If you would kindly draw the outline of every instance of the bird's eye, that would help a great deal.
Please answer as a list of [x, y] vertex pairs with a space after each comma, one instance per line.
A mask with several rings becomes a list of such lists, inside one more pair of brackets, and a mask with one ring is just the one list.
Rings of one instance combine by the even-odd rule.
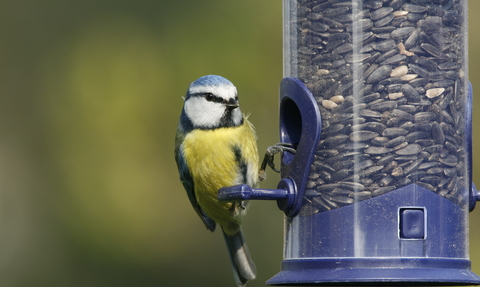
[[214, 95], [210, 93], [206, 93], [205, 96], [206, 100], [209, 101], [214, 101], [215, 97]]

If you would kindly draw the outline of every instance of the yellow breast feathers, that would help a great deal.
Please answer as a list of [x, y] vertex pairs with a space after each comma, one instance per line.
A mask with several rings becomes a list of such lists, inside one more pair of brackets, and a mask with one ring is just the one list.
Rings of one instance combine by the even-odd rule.
[[210, 130], [194, 130], [187, 134], [181, 147], [188, 166], [194, 182], [194, 190], [197, 200], [207, 214], [220, 224], [222, 220], [228, 214], [223, 214], [232, 207], [232, 203], [218, 204], [217, 194], [218, 188], [239, 184], [247, 184], [254, 187], [258, 184], [258, 155], [254, 130], [252, 125], [245, 119], [243, 125], [233, 128], [221, 128]]

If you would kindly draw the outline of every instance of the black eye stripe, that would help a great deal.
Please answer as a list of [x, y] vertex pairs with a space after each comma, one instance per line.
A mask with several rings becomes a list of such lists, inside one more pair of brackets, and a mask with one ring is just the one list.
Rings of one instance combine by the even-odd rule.
[[[192, 96], [197, 97], [204, 97], [207, 101], [211, 102], [227, 104], [229, 102], [223, 98], [213, 95], [215, 94], [209, 93], [194, 93], [196, 94], [192, 94]], [[238, 101], [238, 95], [236, 95], [235, 98], [236, 101]]]
[[210, 93], [206, 93], [202, 96], [206, 98], [204, 99], [207, 99], [207, 101], [214, 101], [214, 95]]
[[211, 102], [222, 103], [226, 103], [226, 102], [223, 98], [219, 97], [216, 96], [211, 93], [206, 93], [201, 95], [204, 97], [205, 97], [206, 100]]

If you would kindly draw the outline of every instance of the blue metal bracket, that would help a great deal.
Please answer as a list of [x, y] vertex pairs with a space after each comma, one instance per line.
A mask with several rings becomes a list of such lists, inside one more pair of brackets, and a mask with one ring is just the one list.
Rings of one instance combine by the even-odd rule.
[[282, 156], [281, 179], [276, 189], [262, 189], [252, 188], [247, 185], [240, 185], [221, 188], [218, 194], [220, 200], [228, 201], [257, 199], [264, 200], [276, 200], [279, 207], [288, 216], [293, 217], [298, 213], [302, 203], [303, 197], [303, 193], [310, 169], [321, 133], [321, 117], [317, 102], [307, 87], [296, 78], [287, 77], [282, 80], [280, 87], [280, 136], [281, 142], [292, 144], [296, 149], [296, 153], [292, 154], [288, 152], [284, 152]]

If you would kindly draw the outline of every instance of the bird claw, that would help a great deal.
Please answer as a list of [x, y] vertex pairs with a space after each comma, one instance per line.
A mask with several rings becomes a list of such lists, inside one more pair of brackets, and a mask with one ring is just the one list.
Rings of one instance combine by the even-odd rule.
[[293, 144], [285, 143], [278, 143], [276, 144], [268, 147], [265, 154], [259, 173], [260, 175], [260, 179], [262, 180], [266, 178], [265, 171], [267, 164], [273, 170], [278, 173], [280, 173], [280, 171], [275, 168], [274, 159], [274, 155], [281, 152], [289, 152], [293, 154], [295, 154], [296, 150]]

